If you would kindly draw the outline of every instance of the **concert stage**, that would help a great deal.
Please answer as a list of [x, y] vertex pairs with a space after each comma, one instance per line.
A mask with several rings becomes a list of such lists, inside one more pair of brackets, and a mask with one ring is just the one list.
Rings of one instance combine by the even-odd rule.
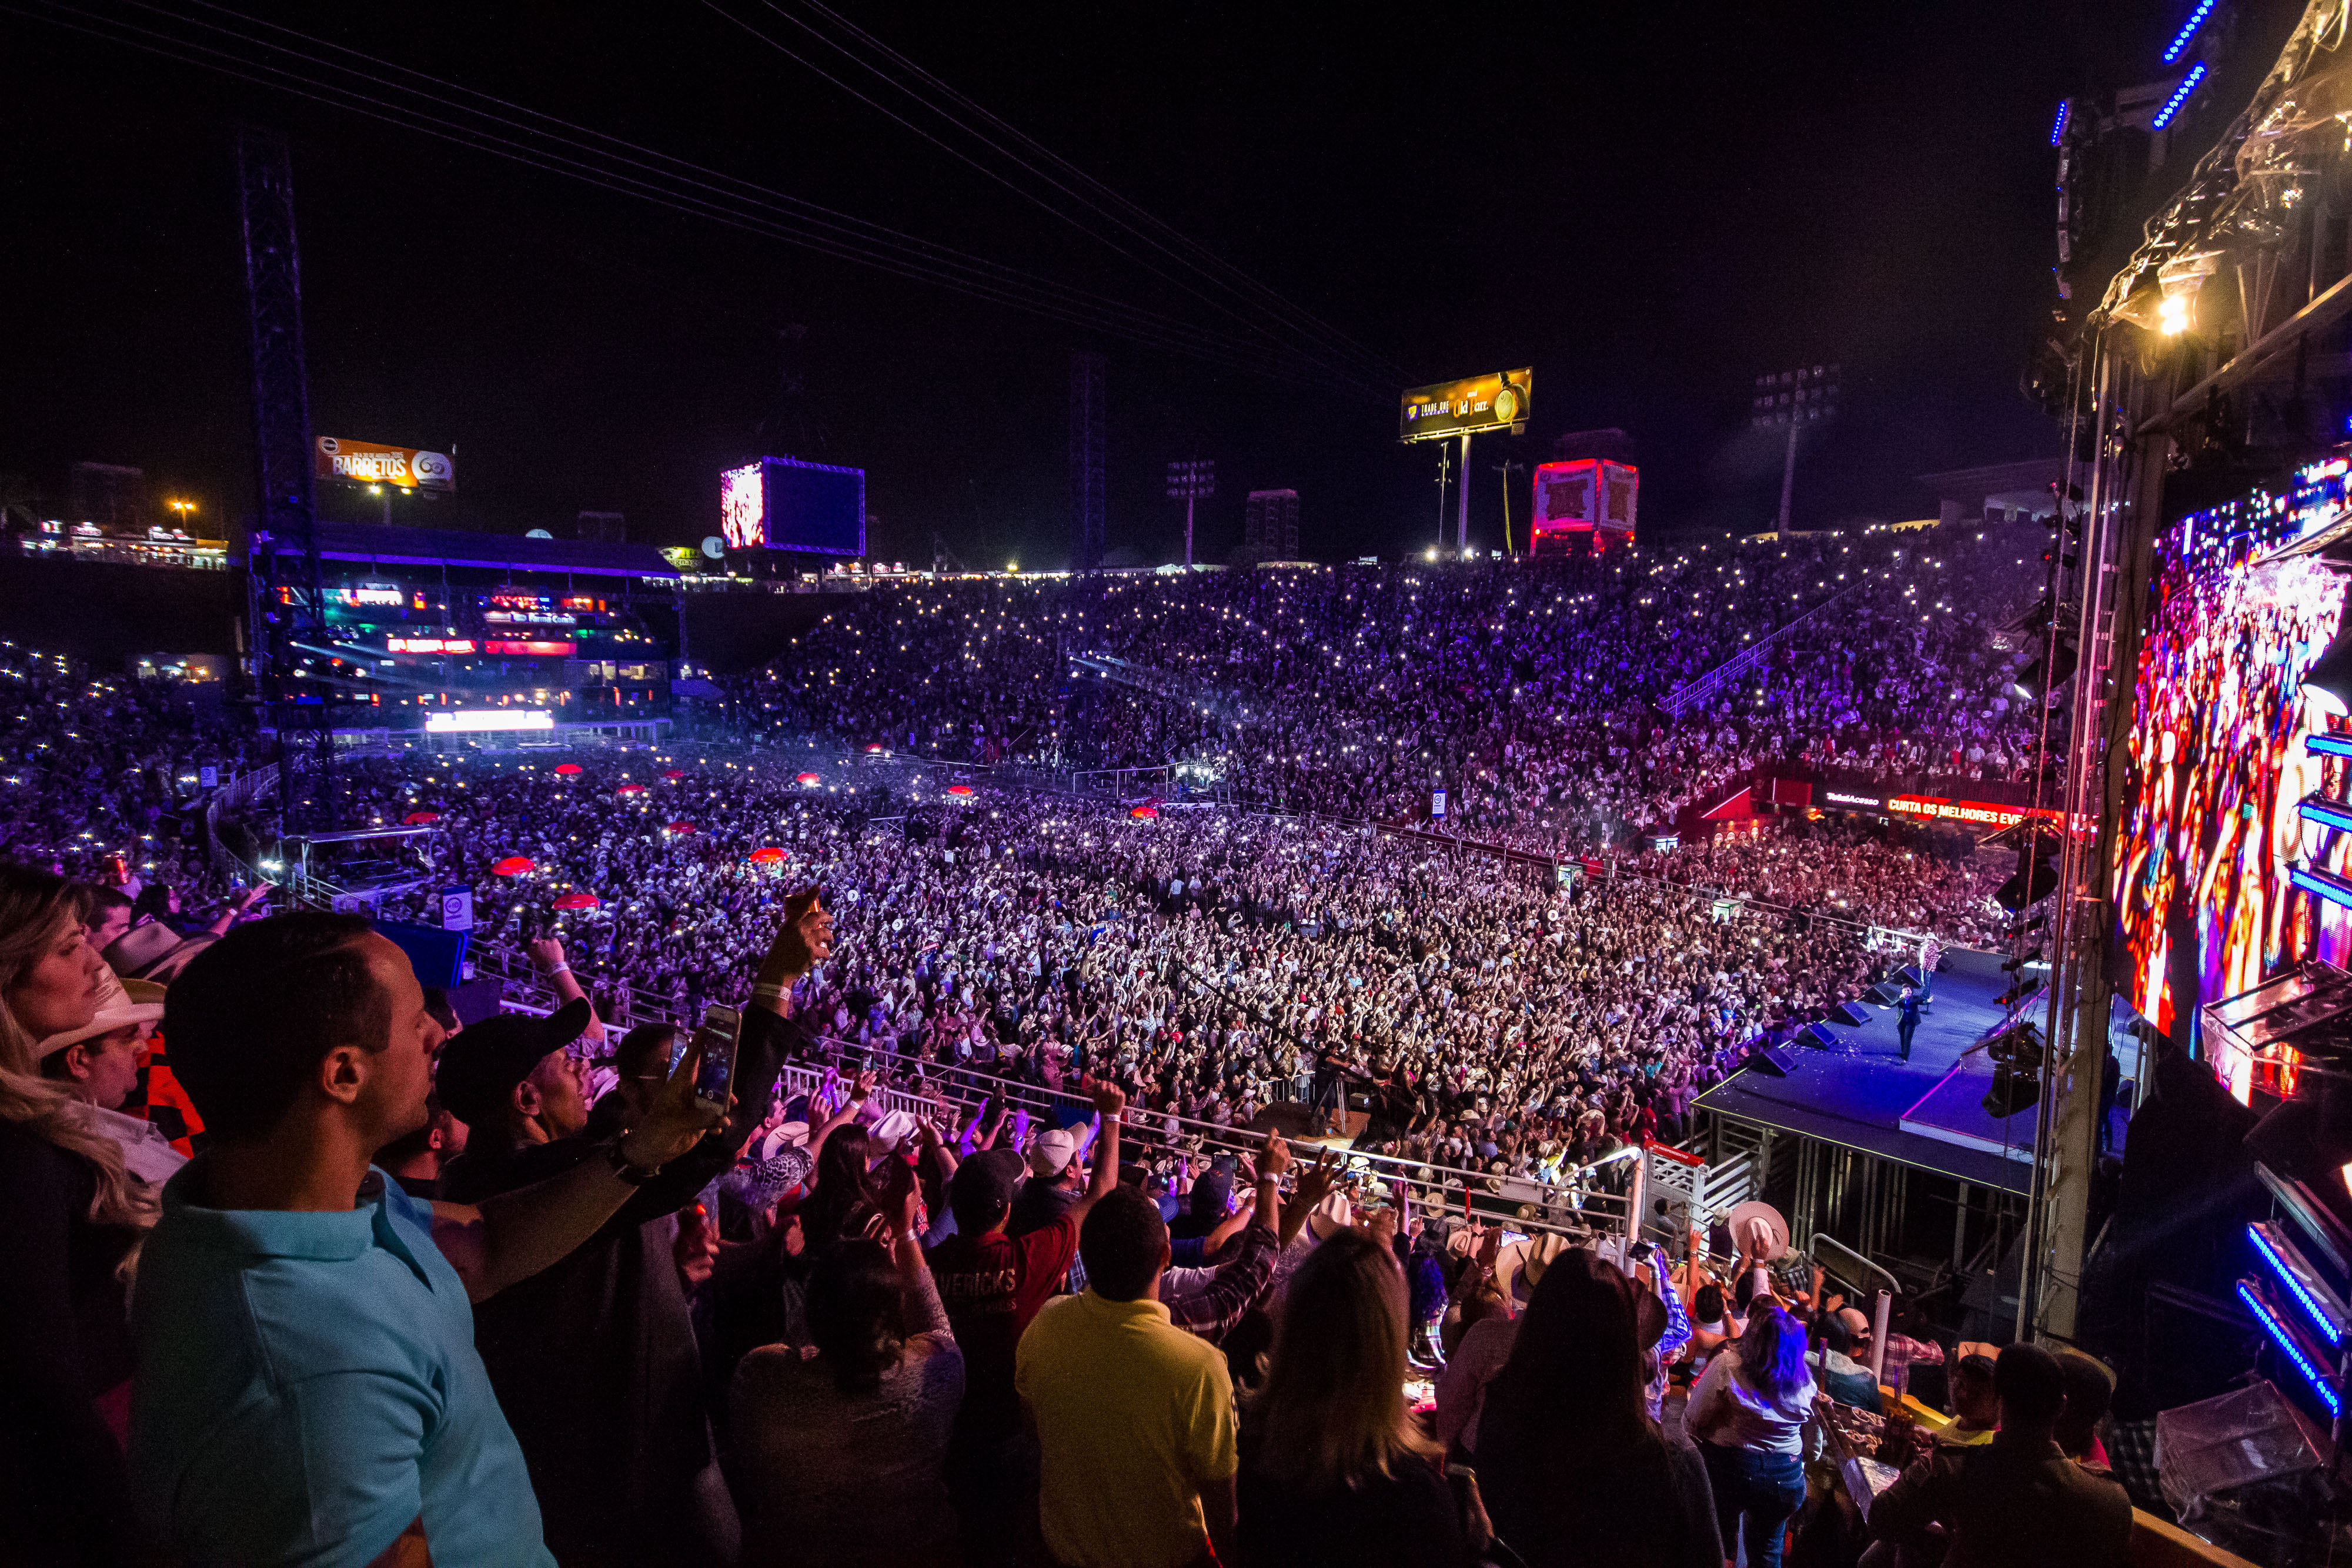
[[[1795, 1064], [1784, 1078], [1750, 1066], [1698, 1097], [1696, 1107], [1985, 1186], [2024, 1195], [2030, 1190], [2035, 1111], [1997, 1121], [1979, 1103], [1992, 1082], [1992, 1065], [1983, 1051], [1969, 1052], [2004, 1016], [1995, 998], [2007, 988], [1999, 956], [1951, 950], [1933, 982], [1932, 1005], [1920, 1018], [1908, 1063], [1900, 1059], [1896, 1008], [1861, 1003], [1870, 1020], [1855, 1027], [1833, 1021], [1827, 1026], [1836, 1043], [1825, 1049], [1791, 1045]], [[2038, 1021], [2039, 1005], [2027, 1010]]]

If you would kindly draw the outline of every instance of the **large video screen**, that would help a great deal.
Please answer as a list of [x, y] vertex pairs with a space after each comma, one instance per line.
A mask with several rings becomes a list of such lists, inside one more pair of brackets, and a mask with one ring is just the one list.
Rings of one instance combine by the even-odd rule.
[[721, 534], [730, 549], [759, 548], [855, 558], [865, 554], [865, 471], [772, 456], [721, 474]]
[[2344, 799], [2344, 762], [2308, 751], [2306, 737], [2346, 724], [2326, 701], [2303, 691], [2302, 679], [2338, 631], [2345, 589], [2317, 559], [2291, 548], [2347, 519], [2347, 460], [2338, 458], [2301, 469], [2286, 483], [2184, 517], [2160, 537], [2154, 607], [2137, 670], [2128, 815], [2113, 871], [2131, 1006], [2167, 1031], [2179, 1013], [2249, 989], [2275, 970], [2315, 956], [2342, 964], [2352, 948], [2352, 912], [2294, 888], [2286, 872], [2296, 862], [2344, 873], [2352, 856], [2352, 837], [2304, 820], [2298, 804], [2314, 790]]

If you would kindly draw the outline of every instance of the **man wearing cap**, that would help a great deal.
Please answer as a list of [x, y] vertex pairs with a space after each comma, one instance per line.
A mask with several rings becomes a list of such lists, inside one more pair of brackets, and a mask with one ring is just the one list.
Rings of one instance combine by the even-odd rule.
[[[696, 1564], [730, 1558], [736, 1520], [715, 1459], [690, 1314], [674, 1260], [677, 1212], [725, 1169], [767, 1113], [774, 1082], [798, 1027], [786, 1022], [783, 999], [792, 983], [830, 953], [831, 918], [810, 894], [792, 901], [743, 1014], [730, 1122], [720, 1132], [642, 1181], [635, 1194], [587, 1243], [532, 1279], [475, 1307], [476, 1341], [492, 1385], [521, 1447], [545, 1519], [548, 1543], [567, 1568], [598, 1564]], [[442, 1103], [470, 1130], [466, 1150], [443, 1173], [444, 1197], [467, 1203], [529, 1186], [595, 1157], [607, 1130], [634, 1119], [646, 1093], [667, 1078], [668, 1026], [643, 1026], [621, 1041], [622, 1082], [592, 1110], [585, 1098], [586, 1062], [568, 1049], [590, 1024], [591, 1003], [576, 997], [543, 1020], [511, 1013], [468, 1027], [445, 1051], [436, 1083]]]
[[956, 1169], [947, 1193], [957, 1230], [929, 1253], [929, 1266], [966, 1364], [966, 1388], [950, 1438], [947, 1474], [963, 1529], [966, 1563], [975, 1564], [1012, 1561], [1024, 1519], [1033, 1517], [1037, 1468], [1034, 1443], [1024, 1441], [1014, 1382], [1015, 1347], [1032, 1320], [1055, 1291], [1076, 1259], [1082, 1220], [1117, 1182], [1123, 1092], [1116, 1084], [1098, 1082], [1091, 1090], [1102, 1134], [1087, 1191], [1049, 1223], [1016, 1239], [1008, 1229], [1024, 1157], [1009, 1148], [975, 1152]]
[[41, 1040], [36, 1047], [41, 1076], [58, 1084], [82, 1103], [80, 1115], [121, 1148], [126, 1169], [149, 1184], [161, 1186], [187, 1161], [155, 1125], [144, 1118], [122, 1113], [120, 1109], [136, 1087], [147, 1056], [147, 1042], [163, 1012], [163, 988], [144, 981], [120, 981], [106, 970], [100, 974], [98, 1010], [89, 1025]]
[[1017, 1239], [1042, 1228], [1079, 1202], [1082, 1189], [1078, 1165], [1099, 1129], [1099, 1117], [1083, 1130], [1052, 1126], [1039, 1134], [1031, 1146], [1026, 1160], [1028, 1176], [1014, 1197], [1005, 1227], [1006, 1236]]

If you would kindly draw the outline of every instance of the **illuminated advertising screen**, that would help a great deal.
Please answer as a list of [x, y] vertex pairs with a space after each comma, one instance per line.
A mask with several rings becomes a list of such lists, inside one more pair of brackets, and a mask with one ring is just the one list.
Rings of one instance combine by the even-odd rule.
[[428, 712], [425, 727], [428, 733], [469, 733], [552, 730], [555, 722], [553, 714], [544, 710], [493, 709], [459, 709]]
[[380, 444], [333, 436], [319, 436], [315, 443], [314, 476], [320, 479], [362, 484], [388, 484], [403, 488], [455, 492], [454, 460], [446, 454]]
[[1532, 369], [1525, 368], [1412, 389], [1402, 394], [1400, 440], [1409, 442], [1446, 438], [1466, 434], [1509, 428], [1527, 420], [1531, 402]]
[[[2130, 1006], [2168, 1031], [2177, 1013], [2246, 991], [2277, 970], [2315, 956], [2341, 966], [2352, 953], [2352, 912], [2294, 888], [2287, 873], [2296, 862], [2342, 876], [2352, 871], [2352, 837], [2305, 817], [2299, 804], [2315, 791], [2341, 800], [2347, 791], [2344, 758], [2312, 753], [2305, 741], [2346, 727], [2345, 717], [2302, 688], [2303, 677], [2337, 632], [2345, 590], [2313, 556], [2284, 552], [2351, 516], [2343, 457], [2302, 468], [2288, 482], [2184, 517], [2160, 537], [2153, 612], [2136, 672], [2126, 821], [2112, 870]], [[2232, 1091], [2246, 1096], [2245, 1063], [2230, 1068]]]
[[1586, 458], [1538, 465], [1532, 476], [1532, 538], [1538, 550], [1586, 538], [1601, 549], [1604, 531], [1611, 545], [1633, 540], [1636, 511], [1639, 470], [1635, 465], [1604, 459]]
[[764, 549], [856, 558], [866, 553], [864, 470], [770, 456], [721, 475], [721, 536], [730, 549]]

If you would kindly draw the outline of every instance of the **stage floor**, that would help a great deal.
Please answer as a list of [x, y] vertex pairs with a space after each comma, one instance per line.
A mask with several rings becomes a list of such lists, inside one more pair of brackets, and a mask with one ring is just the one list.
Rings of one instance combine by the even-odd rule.
[[1698, 1098], [1696, 1104], [1730, 1116], [1843, 1145], [1945, 1176], [2021, 1194], [2029, 1191], [2036, 1113], [2030, 1108], [2004, 1121], [1992, 1118], [1978, 1103], [1993, 1082], [1986, 1053], [1965, 1054], [2003, 1018], [1996, 999], [2007, 987], [1998, 956], [1955, 951], [1934, 979], [1931, 1008], [1922, 1015], [1908, 1063], [1900, 1059], [1896, 1009], [1861, 1003], [1873, 1018], [1863, 1026], [1828, 1025], [1838, 1044], [1829, 1049], [1792, 1048], [1798, 1063], [1785, 1078], [1746, 1068]]

